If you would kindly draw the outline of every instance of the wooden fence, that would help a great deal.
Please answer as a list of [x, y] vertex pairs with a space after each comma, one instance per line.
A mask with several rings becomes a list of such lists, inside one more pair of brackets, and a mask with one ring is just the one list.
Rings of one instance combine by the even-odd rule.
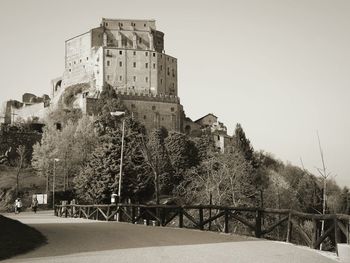
[[[194, 228], [202, 230], [208, 230], [221, 231], [228, 233], [237, 230], [238, 225], [246, 229], [245, 234], [251, 234], [258, 238], [263, 237], [272, 239], [276, 239], [276, 235], [282, 240], [287, 242], [300, 243], [316, 249], [326, 240], [335, 248], [337, 243], [350, 243], [350, 215], [336, 214], [328, 214], [324, 215], [303, 213], [288, 209], [270, 209], [208, 205], [179, 206], [165, 205], [147, 205], [125, 204], [120, 204], [116, 205], [56, 205], [54, 211], [56, 216], [65, 217], [73, 217], [109, 221], [114, 221], [118, 218], [122, 222], [149, 224], [160, 226], [176, 226], [180, 228]], [[320, 232], [322, 220], [326, 221], [323, 233]], [[273, 231], [278, 232], [271, 236]]]

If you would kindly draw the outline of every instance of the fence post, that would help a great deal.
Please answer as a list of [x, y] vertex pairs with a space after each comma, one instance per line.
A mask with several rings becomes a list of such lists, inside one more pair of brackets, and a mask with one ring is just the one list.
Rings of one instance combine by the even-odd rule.
[[135, 211], [136, 213], [135, 209], [136, 210], [134, 206], [133, 207], [132, 205], [131, 210], [132, 224], [135, 224], [135, 219], [136, 217], [135, 216]]
[[225, 233], [229, 233], [229, 213], [228, 209], [225, 208], [224, 211], [224, 231]]
[[335, 243], [335, 249], [338, 256], [338, 251], [337, 244], [341, 242], [340, 241], [339, 230], [337, 217], [335, 216], [333, 220], [334, 226], [334, 235], [335, 241], [334, 239]]
[[317, 220], [314, 217], [312, 220], [313, 227], [312, 230], [312, 248], [317, 249], [316, 244], [318, 236]]
[[290, 211], [288, 216], [288, 220], [287, 231], [286, 242], [291, 242], [292, 226], [292, 221], [291, 223], [292, 215], [291, 211]]
[[69, 217], [68, 216], [68, 209], [66, 205], [64, 206], [65, 208], [65, 218]]
[[255, 237], [259, 238], [261, 237], [262, 217], [262, 212], [259, 208], [256, 210], [255, 219]]
[[203, 208], [199, 208], [199, 226], [200, 230], [203, 230], [204, 229], [203, 222]]
[[180, 207], [179, 210], [179, 228], [183, 228], [183, 207]]

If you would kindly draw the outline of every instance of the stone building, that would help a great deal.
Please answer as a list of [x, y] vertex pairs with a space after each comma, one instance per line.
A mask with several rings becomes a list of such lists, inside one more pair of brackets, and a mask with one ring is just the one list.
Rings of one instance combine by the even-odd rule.
[[52, 92], [53, 102], [57, 101], [66, 88], [81, 83], [89, 83], [91, 88], [79, 99], [86, 100], [80, 104], [93, 109], [91, 98], [97, 99], [104, 85], [111, 85], [117, 92], [127, 108], [131, 112], [149, 129], [156, 128], [163, 126], [170, 130], [183, 131], [183, 125], [184, 113], [178, 97], [177, 80], [177, 59], [164, 53], [164, 34], [156, 29], [155, 20], [143, 20], [109, 19], [103, 18], [99, 27], [91, 29], [87, 32], [65, 41], [65, 70], [62, 77], [52, 81]]

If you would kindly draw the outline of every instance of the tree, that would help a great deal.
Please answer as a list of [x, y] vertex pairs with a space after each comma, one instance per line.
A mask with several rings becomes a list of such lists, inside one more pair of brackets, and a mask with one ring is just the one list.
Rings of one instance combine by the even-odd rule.
[[59, 132], [53, 123], [49, 123], [45, 126], [42, 138], [40, 143], [36, 143], [33, 147], [32, 165], [39, 175], [46, 178], [46, 193], [49, 189], [49, 179], [53, 172], [53, 159], [56, 158], [57, 150], [57, 145], [59, 141]]
[[[99, 145], [91, 155], [88, 161], [74, 181], [76, 191], [80, 199], [93, 203], [104, 202], [108, 202], [110, 196], [118, 187], [120, 162], [121, 144], [122, 131], [120, 125], [121, 120], [119, 118], [113, 126], [108, 126], [100, 130], [99, 139]], [[149, 183], [150, 180], [149, 175], [150, 171], [143, 158], [140, 141], [140, 135], [144, 129], [138, 122], [127, 116], [125, 120], [124, 154], [122, 176], [122, 197], [125, 199], [129, 198], [135, 201], [141, 201], [147, 194], [148, 190], [152, 190]]]
[[161, 128], [151, 132], [147, 140], [144, 135], [141, 137], [142, 149], [143, 156], [146, 163], [152, 171], [154, 178], [155, 196], [156, 204], [160, 204], [160, 194], [162, 193], [169, 194], [173, 179], [172, 176], [173, 175], [172, 170], [170, 159], [166, 149], [165, 143], [165, 139], [168, 134], [166, 128]]
[[19, 176], [22, 169], [25, 163], [26, 157], [26, 147], [22, 145], [21, 145], [17, 147], [16, 152], [18, 156], [16, 160], [17, 167], [16, 178], [16, 195], [18, 198], [19, 190]]
[[177, 194], [187, 203], [201, 203], [207, 204], [210, 200], [210, 195], [212, 195], [214, 205], [228, 205], [239, 206], [243, 205], [248, 206], [253, 204], [255, 190], [251, 183], [253, 179], [251, 176], [253, 168], [249, 162], [248, 163], [240, 152], [235, 152], [233, 153], [226, 153], [222, 154], [218, 153], [211, 153], [210, 156], [197, 167], [193, 167], [186, 172], [184, 180], [177, 189]]
[[171, 164], [175, 174], [174, 173], [175, 180], [174, 184], [178, 184], [182, 180], [183, 174], [186, 170], [190, 168], [199, 164], [198, 150], [194, 142], [189, 139], [187, 135], [180, 133], [171, 131], [168, 136], [165, 140], [165, 146], [170, 159]]

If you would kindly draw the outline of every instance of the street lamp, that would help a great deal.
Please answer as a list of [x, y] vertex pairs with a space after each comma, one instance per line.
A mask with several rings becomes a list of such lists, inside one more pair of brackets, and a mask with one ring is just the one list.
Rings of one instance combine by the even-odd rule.
[[53, 209], [55, 209], [55, 206], [54, 208], [55, 204], [55, 180], [56, 166], [56, 162], [57, 162], [61, 161], [57, 158], [54, 159], [53, 168], [53, 202], [52, 200], [53, 204]]
[[[124, 143], [125, 125], [125, 119], [123, 119], [122, 122], [122, 143], [121, 148], [120, 165], [119, 177], [118, 188], [118, 194], [119, 202], [121, 202], [121, 191], [122, 179], [122, 175], [123, 157]], [[113, 116], [121, 116], [125, 115], [125, 112], [119, 111], [109, 113]], [[116, 178], [115, 176], [115, 180], [116, 182]]]

